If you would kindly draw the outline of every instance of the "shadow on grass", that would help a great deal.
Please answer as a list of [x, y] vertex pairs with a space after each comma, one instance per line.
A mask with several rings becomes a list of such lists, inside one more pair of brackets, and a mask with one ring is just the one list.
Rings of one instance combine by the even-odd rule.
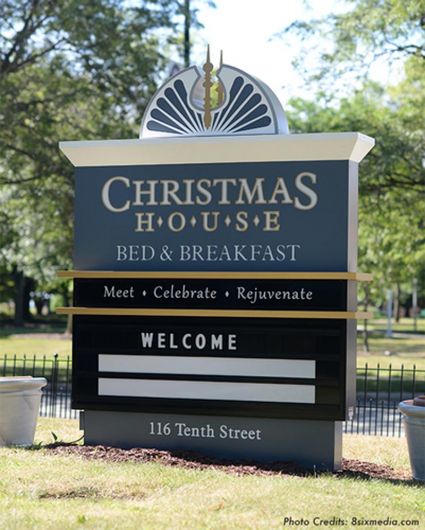
[[66, 321], [58, 320], [56, 316], [55, 319], [37, 320], [27, 323], [23, 326], [15, 326], [12, 321], [4, 320], [0, 320], [0, 338], [7, 338], [14, 335], [22, 335], [23, 339], [28, 334], [42, 334], [51, 333], [60, 334], [65, 332], [66, 328]]

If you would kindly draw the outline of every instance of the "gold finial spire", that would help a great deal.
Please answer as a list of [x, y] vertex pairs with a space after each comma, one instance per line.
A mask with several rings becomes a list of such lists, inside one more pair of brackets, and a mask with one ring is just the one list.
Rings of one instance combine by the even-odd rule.
[[[224, 89], [222, 84], [218, 78], [217, 90], [216, 88], [218, 97], [217, 99], [218, 105], [221, 105], [223, 103], [224, 97]], [[220, 63], [219, 68], [221, 68], [223, 64], [223, 50], [221, 50], [220, 53]]]
[[210, 48], [208, 44], [207, 48], [207, 52], [206, 63], [202, 66], [205, 73], [205, 76], [203, 85], [205, 89], [204, 102], [204, 124], [207, 129], [209, 129], [211, 125], [211, 88], [212, 84], [211, 77], [211, 73], [213, 69], [213, 65], [210, 61]]

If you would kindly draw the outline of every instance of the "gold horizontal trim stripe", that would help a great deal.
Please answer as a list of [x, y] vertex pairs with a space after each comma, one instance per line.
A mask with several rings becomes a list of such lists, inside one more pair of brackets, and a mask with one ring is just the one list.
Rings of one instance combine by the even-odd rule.
[[123, 278], [146, 279], [261, 279], [270, 280], [274, 279], [291, 280], [300, 279], [333, 280], [371, 281], [373, 278], [372, 274], [359, 272], [281, 272], [213, 271], [98, 271], [71, 270], [67, 271], [58, 271], [57, 276], [62, 278], [113, 279]]
[[314, 319], [367, 319], [373, 316], [371, 312], [337, 311], [291, 311], [253, 310], [187, 309], [173, 309], [165, 308], [161, 309], [143, 308], [108, 308], [86, 307], [69, 307], [65, 308], [56, 308], [57, 314], [86, 315], [136, 316], [189, 317], [226, 317], [235, 318], [239, 317], [246, 318], [301, 318], [305, 319], [309, 318]]

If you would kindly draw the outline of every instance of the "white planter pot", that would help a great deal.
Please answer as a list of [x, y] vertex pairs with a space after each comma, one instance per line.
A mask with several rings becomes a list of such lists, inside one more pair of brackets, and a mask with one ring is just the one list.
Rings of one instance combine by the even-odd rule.
[[27, 446], [33, 444], [35, 431], [39, 410], [42, 392], [42, 388], [47, 385], [47, 380], [44, 378], [20, 377], [0, 378], [0, 446], [14, 445]]
[[409, 455], [413, 478], [420, 480], [425, 481], [425, 406], [413, 405], [413, 400], [407, 400], [399, 403], [399, 409], [403, 414], [404, 425], [408, 444]]

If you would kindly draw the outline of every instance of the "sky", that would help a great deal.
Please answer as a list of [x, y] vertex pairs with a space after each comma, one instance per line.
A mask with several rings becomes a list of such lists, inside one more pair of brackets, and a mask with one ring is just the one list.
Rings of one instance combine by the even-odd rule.
[[309, 92], [302, 79], [296, 72], [291, 63], [297, 50], [297, 43], [293, 42], [291, 47], [275, 35], [296, 20], [307, 20], [343, 10], [344, 2], [336, 0], [310, 0], [309, 6], [302, 0], [215, 0], [216, 9], [203, 6], [199, 13], [199, 18], [204, 27], [195, 34], [197, 43], [193, 50], [193, 62], [202, 64], [205, 56], [206, 44], [210, 43], [213, 63], [218, 66], [220, 49], [223, 50], [225, 63], [235, 66], [260, 79], [272, 89], [284, 104], [290, 97], [299, 96], [306, 97]]
[[[224, 62], [241, 69], [265, 82], [276, 94], [284, 106], [291, 97], [311, 98], [315, 95], [312, 90], [295, 70], [292, 63], [302, 44], [297, 42], [294, 35], [288, 44], [276, 35], [296, 20], [309, 20], [347, 11], [351, 6], [342, 0], [215, 0], [216, 8], [207, 7], [206, 2], [199, 0], [199, 19], [204, 27], [193, 34], [195, 45], [192, 52], [192, 63], [202, 65], [205, 59], [206, 45], [210, 44], [213, 63], [218, 66], [220, 49], [224, 51]], [[370, 73], [371, 78], [387, 83], [394, 74], [389, 72], [388, 65], [384, 63], [376, 63]], [[330, 49], [332, 41], [320, 40], [317, 47]]]

